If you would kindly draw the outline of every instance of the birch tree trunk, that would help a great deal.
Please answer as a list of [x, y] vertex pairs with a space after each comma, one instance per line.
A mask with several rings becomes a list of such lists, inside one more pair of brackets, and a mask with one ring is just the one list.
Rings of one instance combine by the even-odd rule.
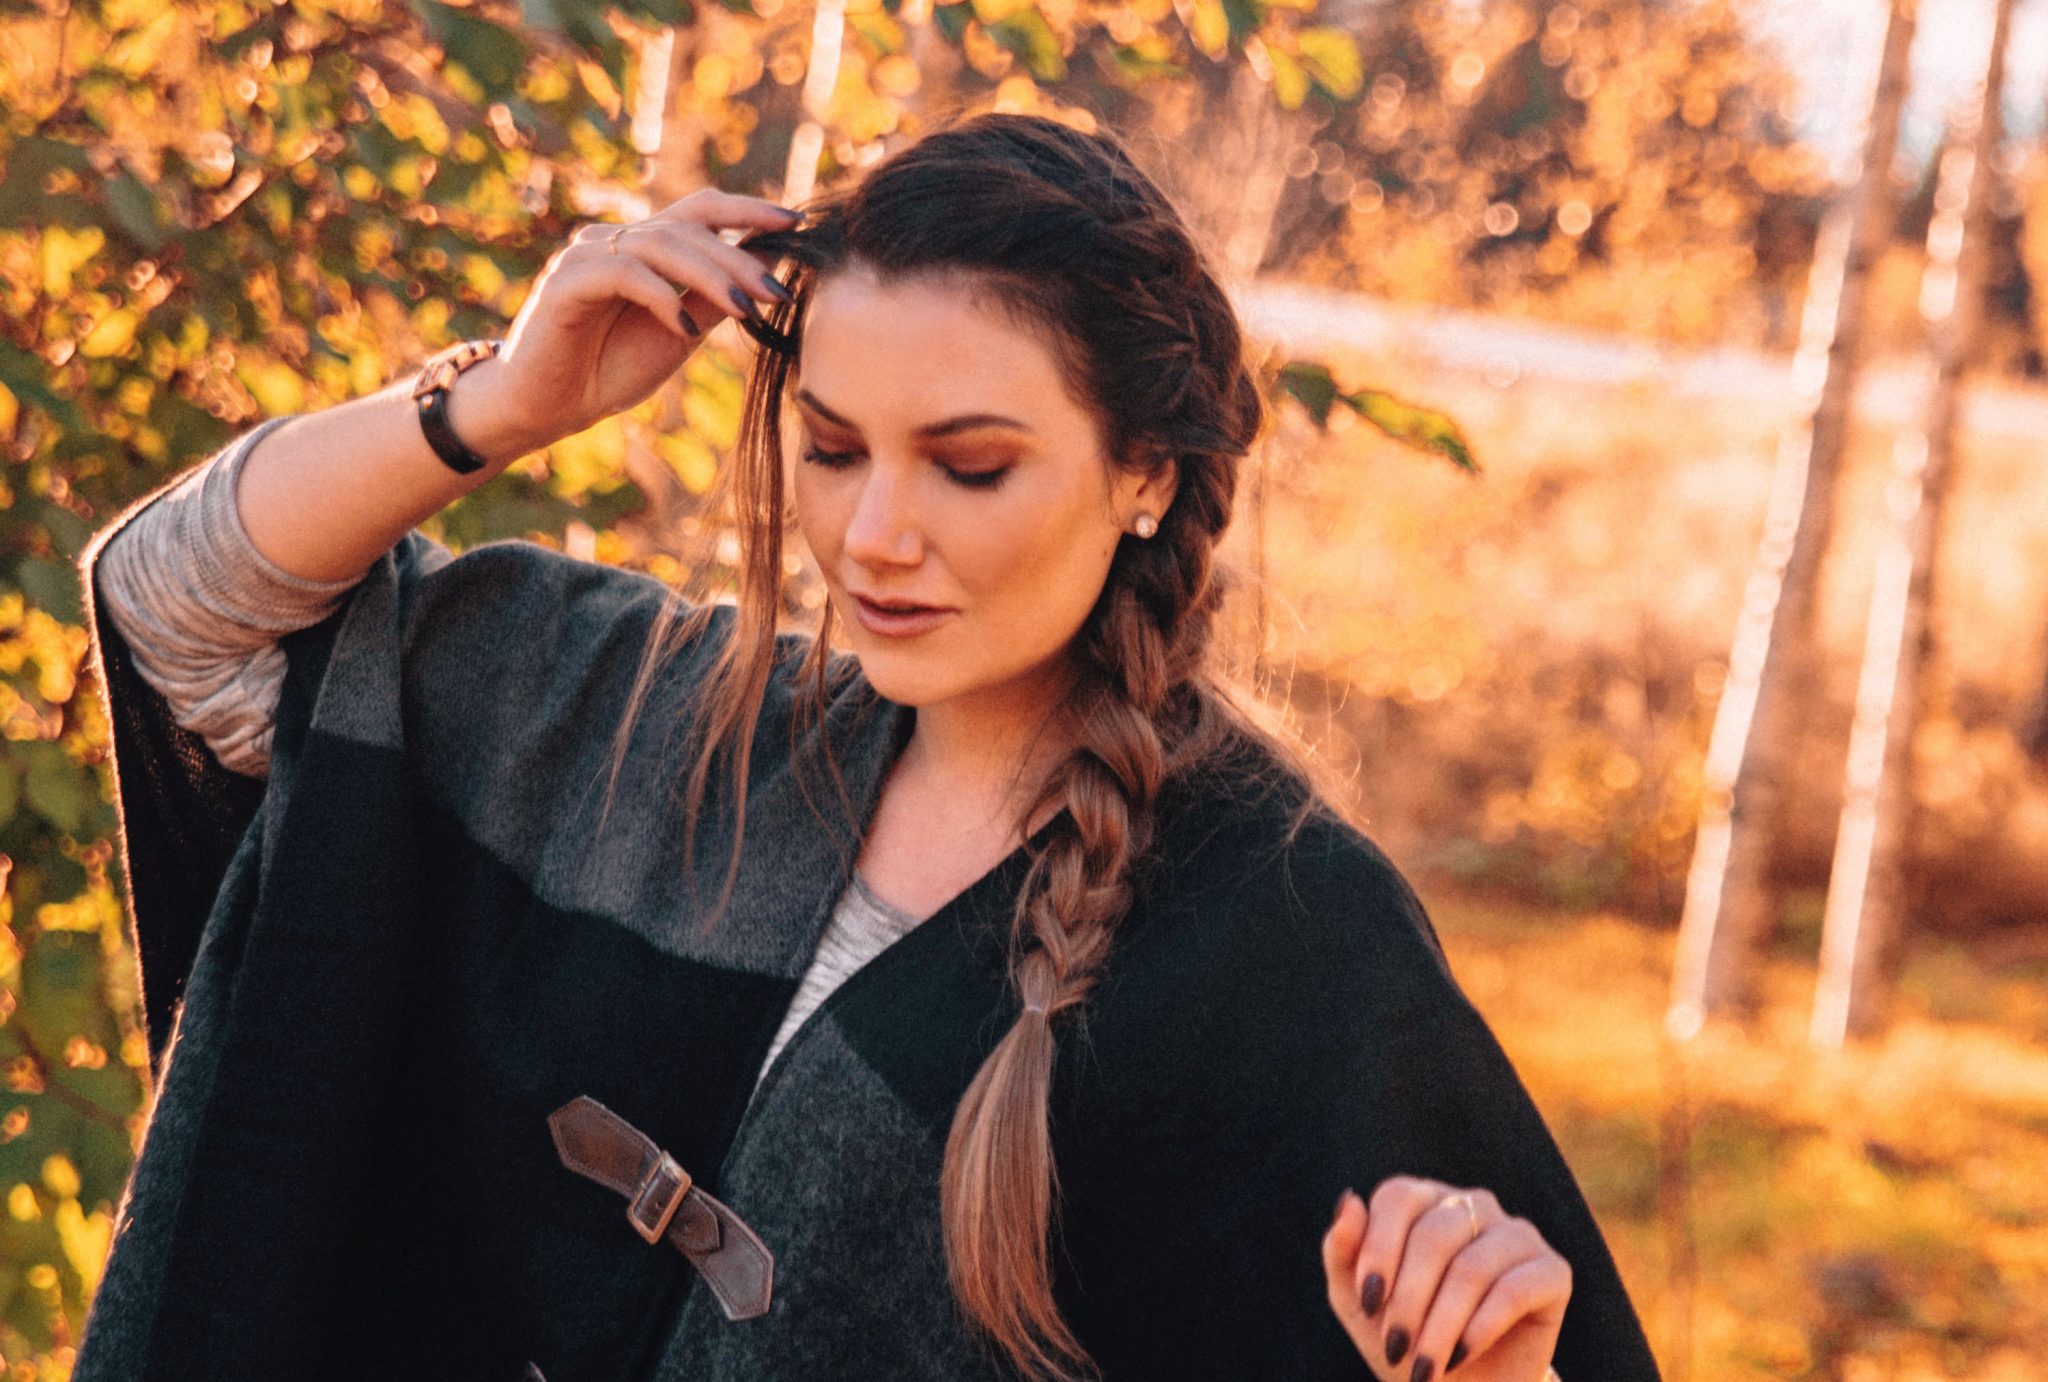
[[[709, 181], [704, 155], [706, 126], [690, 75], [699, 56], [715, 44], [723, 26], [738, 22], [720, 7], [705, 7], [693, 24], [666, 27], [642, 39], [637, 81], [631, 94], [631, 144], [641, 156], [638, 194], [646, 203], [633, 213], [636, 217], [659, 210]], [[645, 508], [623, 516], [612, 525], [634, 555], [676, 550], [680, 524], [700, 507], [700, 499], [688, 491], [669, 464], [650, 447], [629, 443], [623, 467], [647, 501]], [[564, 549], [586, 559], [594, 556], [596, 531], [581, 523], [570, 526]], [[659, 426], [680, 426], [681, 375], [666, 384]]]
[[1871, 271], [1888, 235], [1893, 207], [1889, 178], [1907, 84], [1918, 0], [1892, 0], [1868, 110], [1868, 125], [1851, 193], [1823, 223], [1810, 278], [1793, 378], [1801, 409], [1779, 447], [1763, 537], [1754, 559], [1703, 769], [1702, 802], [1680, 927], [1667, 1029], [1682, 1040], [1696, 1034], [1709, 1014], [1748, 1015], [1755, 1009], [1754, 958], [1775, 923], [1776, 895], [1771, 885], [1772, 847], [1802, 719], [1814, 701], [1818, 677], [1813, 624], [1821, 562], [1832, 535], [1835, 493], [1849, 422], [1849, 407], [1863, 358], [1863, 324]]
[[815, 192], [817, 165], [822, 152], [832, 97], [837, 81], [845, 34], [845, 0], [817, 0], [805, 81], [800, 99], [804, 115], [793, 134], [787, 160], [780, 203], [796, 207], [811, 198]]
[[2001, 136], [2000, 103], [2014, 0], [1998, 0], [1982, 85], [1958, 112], [1939, 168], [1920, 303], [1929, 338], [1925, 411], [1897, 440], [1889, 504], [1894, 531], [1878, 559], [1846, 772], [1845, 792], [1824, 916], [1820, 964], [1810, 1035], [1814, 1044], [1831, 1049], [1881, 1028], [1908, 918], [1915, 902], [1916, 776], [1912, 751], [1932, 649], [1930, 610], [1944, 507], [1953, 471], [1961, 380], [1981, 321], [1992, 163]]

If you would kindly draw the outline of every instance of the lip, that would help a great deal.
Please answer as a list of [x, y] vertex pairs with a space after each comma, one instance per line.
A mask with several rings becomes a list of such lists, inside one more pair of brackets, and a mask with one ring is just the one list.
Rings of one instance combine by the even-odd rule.
[[919, 635], [937, 627], [957, 611], [949, 607], [921, 606], [900, 610], [890, 610], [874, 603], [867, 597], [854, 593], [853, 598], [857, 619], [867, 631], [886, 636], [905, 637]]

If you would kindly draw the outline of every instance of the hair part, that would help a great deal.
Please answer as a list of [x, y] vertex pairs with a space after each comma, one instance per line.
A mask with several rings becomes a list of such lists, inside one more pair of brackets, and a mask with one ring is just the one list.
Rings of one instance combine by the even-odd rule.
[[[1050, 1241], [1060, 1202], [1049, 1115], [1059, 1020], [1087, 1001], [1141, 884], [1163, 789], [1244, 744], [1263, 746], [1298, 781], [1317, 785], [1325, 775], [1290, 732], [1222, 671], [1211, 632], [1230, 582], [1215, 558], [1234, 505], [1239, 470], [1268, 416], [1233, 308], [1181, 215], [1111, 133], [1085, 133], [1043, 116], [987, 113], [948, 121], [809, 208], [810, 221], [792, 230], [755, 232], [740, 242], [796, 264], [746, 388], [737, 453], [726, 474], [742, 558], [733, 633], [719, 645], [689, 719], [697, 737], [685, 786], [686, 874], [703, 799], [720, 762], [727, 768], [736, 817], [731, 857], [706, 929], [725, 911], [737, 878], [753, 742], [776, 661], [787, 512], [780, 427], [786, 383], [801, 347], [801, 323], [822, 279], [856, 265], [881, 277], [956, 275], [1048, 344], [1069, 391], [1099, 422], [1111, 465], [1148, 472], [1173, 458], [1178, 488], [1152, 539], [1122, 539], [1102, 591], [1071, 645], [1076, 676], [1053, 716], [1071, 750], [1036, 783], [1019, 827], [1050, 812], [1010, 918], [1009, 977], [1023, 1009], [974, 1076], [957, 1109], [945, 1146], [940, 1200], [949, 1282], [964, 1316], [1019, 1369], [1063, 1382], [1099, 1371], [1055, 1305]], [[862, 829], [822, 734], [827, 697], [854, 668], [832, 652], [830, 603], [796, 673], [806, 688], [789, 723], [800, 782], [814, 750], [836, 787], [854, 858]], [[614, 747], [614, 788], [634, 721], [661, 667], [706, 631], [716, 606], [689, 607], [674, 587], [649, 635]], [[1294, 829], [1332, 797], [1304, 793]]]

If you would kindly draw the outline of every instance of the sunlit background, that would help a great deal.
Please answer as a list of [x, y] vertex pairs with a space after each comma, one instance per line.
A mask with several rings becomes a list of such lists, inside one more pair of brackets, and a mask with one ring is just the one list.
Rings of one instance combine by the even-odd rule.
[[[369, 393], [451, 340], [501, 334], [543, 261], [583, 220], [636, 218], [707, 182], [792, 203], [849, 178], [954, 109], [1031, 110], [1119, 131], [1185, 210], [1240, 303], [1275, 410], [1241, 496], [1229, 651], [1338, 766], [1375, 835], [1419, 884], [1469, 994], [1496, 1028], [1581, 1177], [1670, 1379], [2037, 1379], [2048, 1368], [2048, 649], [2048, 0], [1924, 0], [1910, 39], [1883, 0], [819, 0], [477, 2], [21, 0], [0, 25], [0, 1079], [0, 1377], [65, 1379], [147, 1108], [148, 1082], [106, 756], [73, 562], [107, 515], [265, 417]], [[423, 526], [453, 547], [512, 536], [656, 573], [708, 599], [727, 588], [734, 548], [716, 487], [752, 345], [727, 326], [650, 402], [519, 463]], [[791, 570], [786, 613], [800, 625], [822, 601], [813, 572]]]

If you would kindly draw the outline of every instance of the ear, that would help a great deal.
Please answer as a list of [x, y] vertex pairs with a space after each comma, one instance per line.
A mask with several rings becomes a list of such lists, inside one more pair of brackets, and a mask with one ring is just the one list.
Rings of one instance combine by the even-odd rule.
[[1167, 456], [1148, 474], [1127, 470], [1119, 472], [1118, 487], [1119, 513], [1127, 519], [1142, 510], [1162, 519], [1170, 506], [1178, 487], [1178, 466], [1175, 458]]

